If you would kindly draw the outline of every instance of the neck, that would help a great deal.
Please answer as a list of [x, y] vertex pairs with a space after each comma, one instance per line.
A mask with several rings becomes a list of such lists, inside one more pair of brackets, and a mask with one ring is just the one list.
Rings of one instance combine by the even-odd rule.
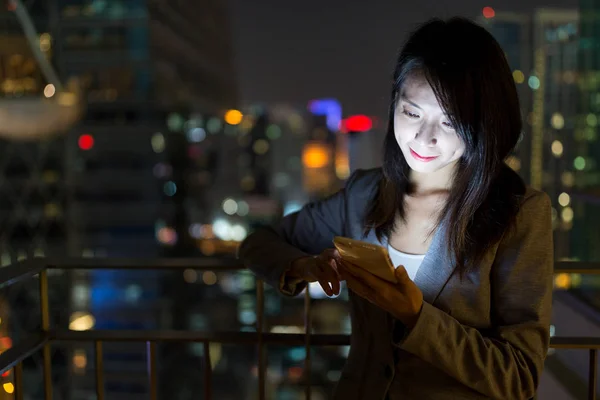
[[448, 193], [451, 188], [456, 166], [455, 164], [450, 164], [440, 170], [430, 173], [423, 173], [412, 170], [410, 172], [409, 179], [412, 189], [412, 195], [424, 195], [443, 192]]

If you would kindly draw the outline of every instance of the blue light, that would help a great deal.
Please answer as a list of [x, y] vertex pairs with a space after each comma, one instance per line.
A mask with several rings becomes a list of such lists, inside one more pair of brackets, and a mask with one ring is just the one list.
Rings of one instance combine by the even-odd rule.
[[342, 118], [342, 109], [341, 105], [337, 100], [333, 99], [317, 99], [309, 102], [308, 106], [308, 110], [315, 115], [326, 116], [326, 122], [329, 129], [333, 132], [337, 132], [339, 128]]

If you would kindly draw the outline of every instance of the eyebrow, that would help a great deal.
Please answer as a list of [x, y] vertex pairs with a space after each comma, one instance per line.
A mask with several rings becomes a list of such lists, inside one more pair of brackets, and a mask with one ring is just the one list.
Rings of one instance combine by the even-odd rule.
[[420, 106], [409, 99], [403, 94], [402, 93], [401, 98], [404, 102], [405, 101], [415, 107], [421, 110], [423, 109]]

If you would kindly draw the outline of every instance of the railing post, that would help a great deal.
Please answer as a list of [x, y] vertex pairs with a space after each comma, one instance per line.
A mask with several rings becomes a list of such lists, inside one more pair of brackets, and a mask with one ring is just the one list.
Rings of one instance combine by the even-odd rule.
[[[50, 327], [49, 308], [48, 279], [48, 272], [46, 267], [39, 273], [39, 284], [41, 315], [41, 324], [42, 332], [46, 335], [48, 335]], [[43, 369], [44, 391], [44, 396], [45, 400], [52, 400], [53, 395], [52, 390], [52, 381], [51, 358], [50, 344], [46, 343], [43, 347]]]
[[18, 362], [14, 368], [15, 390], [15, 400], [23, 400], [24, 396], [23, 389], [23, 373], [22, 362]]
[[103, 359], [103, 355], [102, 342], [98, 340], [95, 343], [95, 364], [96, 372], [95, 370], [96, 376], [96, 390], [97, 396], [96, 400], [104, 400], [104, 388]]
[[305, 387], [305, 399], [310, 400], [311, 398], [311, 338], [312, 313], [311, 300], [308, 284], [305, 290], [304, 306], [305, 322], [305, 351], [304, 374], [306, 378]]
[[264, 283], [261, 279], [256, 281], [257, 293], [257, 303], [256, 307], [257, 321], [258, 356], [258, 394], [259, 400], [265, 400], [265, 359], [263, 338], [264, 320]]
[[212, 368], [210, 354], [210, 344], [207, 340], [203, 342], [204, 355], [204, 359], [205, 377], [204, 375], [205, 383], [205, 389], [204, 400], [212, 400]]
[[150, 396], [150, 400], [157, 400], [158, 397], [157, 392], [157, 382], [156, 359], [156, 343], [151, 341], [147, 341], [147, 354], [148, 370], [149, 386]]
[[597, 349], [589, 349], [589, 362], [588, 395], [588, 400], [596, 400], [597, 382], [597, 361], [598, 363]]

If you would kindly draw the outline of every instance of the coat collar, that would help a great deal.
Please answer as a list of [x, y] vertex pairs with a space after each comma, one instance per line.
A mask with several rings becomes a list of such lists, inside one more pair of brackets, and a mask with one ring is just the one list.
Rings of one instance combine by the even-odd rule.
[[[415, 277], [414, 281], [423, 293], [424, 301], [433, 304], [444, 287], [454, 272], [456, 266], [453, 254], [449, 254], [447, 250], [445, 240], [447, 228], [446, 220], [443, 220], [435, 231], [433, 239], [422, 263]], [[385, 236], [381, 241], [377, 239], [375, 232], [372, 228], [369, 232], [364, 240], [372, 243], [381, 245], [387, 249], [388, 245], [388, 240]]]

